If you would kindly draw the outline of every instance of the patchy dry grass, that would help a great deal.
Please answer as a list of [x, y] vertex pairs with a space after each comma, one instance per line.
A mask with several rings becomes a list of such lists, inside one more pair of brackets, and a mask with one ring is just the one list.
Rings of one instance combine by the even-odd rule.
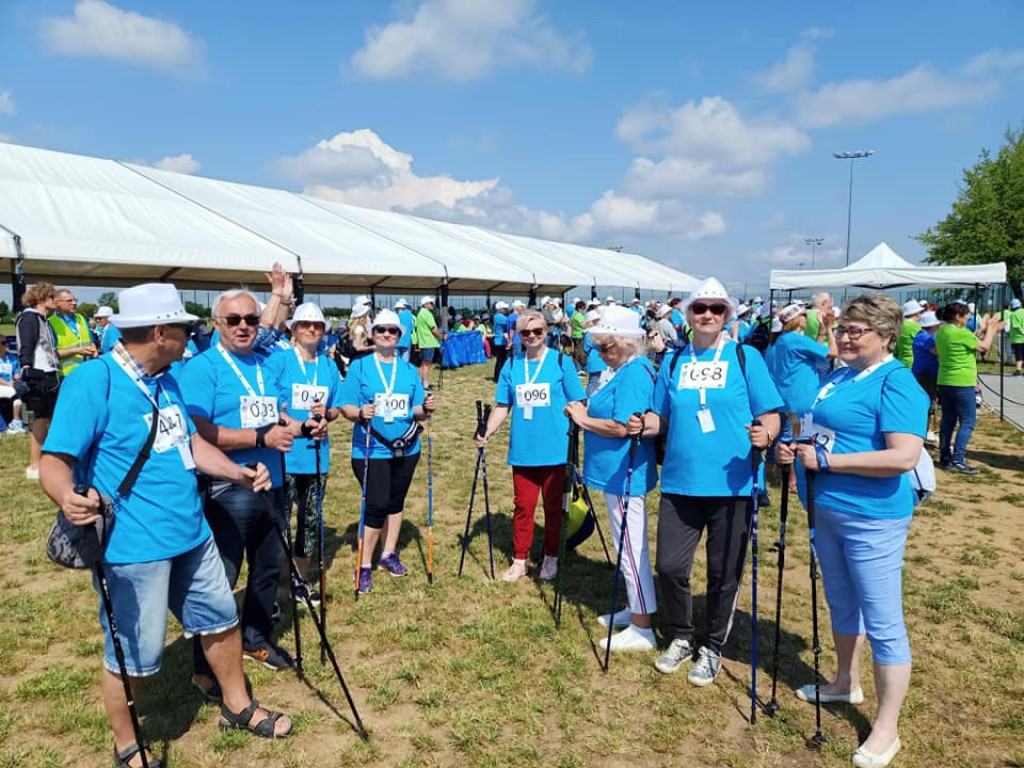
[[[719, 684], [703, 691], [653, 670], [653, 653], [614, 658], [609, 674], [601, 673], [594, 644], [601, 635], [595, 615], [608, 610], [611, 573], [595, 536], [567, 563], [563, 629], [553, 629], [551, 587], [528, 580], [512, 585], [489, 582], [482, 504], [478, 499], [465, 577], [456, 578], [475, 453], [470, 442], [476, 399], [492, 395], [483, 367], [447, 372], [434, 427], [435, 505], [435, 585], [426, 584], [426, 461], [420, 464], [401, 539], [409, 578], [375, 577], [374, 592], [353, 603], [350, 578], [359, 502], [358, 484], [348, 468], [348, 429], [335, 426], [334, 465], [326, 506], [330, 568], [329, 634], [371, 735], [369, 744], [361, 743], [343, 718], [348, 710], [330, 670], [320, 666], [308, 617], [303, 626], [306, 678], [247, 667], [258, 697], [293, 714], [297, 736], [276, 744], [216, 731], [217, 709], [202, 701], [189, 685], [190, 648], [171, 621], [164, 667], [141, 697], [145, 728], [157, 751], [173, 768], [257, 765], [279, 768], [334, 766], [718, 766], [844, 766], [869, 725], [875, 701], [870, 674], [866, 675], [867, 701], [862, 707], [830, 706], [823, 716], [828, 743], [820, 755], [807, 752], [804, 739], [813, 732], [813, 708], [796, 700], [791, 690], [812, 678], [806, 527], [796, 504], [791, 518], [781, 641], [780, 717], [748, 727], [750, 588], [745, 584]], [[969, 458], [987, 471], [975, 478], [941, 474], [937, 496], [919, 510], [908, 542], [904, 582], [907, 619], [915, 656], [915, 675], [903, 717], [900, 766], [1008, 766], [1024, 762], [1024, 569], [1022, 565], [1024, 471], [1014, 433], [986, 414], [972, 443]], [[96, 683], [103, 651], [89, 575], [63, 571], [48, 563], [41, 550], [53, 510], [36, 485], [23, 480], [28, 440], [6, 437], [0, 440], [0, 480], [6, 501], [0, 519], [0, 767], [107, 766], [111, 742]], [[767, 699], [776, 575], [768, 544], [777, 532], [778, 488], [761, 516], [760, 694]], [[511, 482], [500, 437], [488, 452], [497, 565], [505, 565], [510, 546]], [[698, 614], [702, 610], [703, 556], [699, 555], [694, 577]], [[294, 647], [287, 608], [279, 642]], [[824, 673], [834, 670], [826, 631]]]

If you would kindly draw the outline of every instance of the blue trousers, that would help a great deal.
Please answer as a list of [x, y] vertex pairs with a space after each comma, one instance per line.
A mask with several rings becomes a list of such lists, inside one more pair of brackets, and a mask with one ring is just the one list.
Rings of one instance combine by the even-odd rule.
[[[940, 384], [937, 389], [938, 399], [942, 409], [939, 434], [940, 462], [947, 463], [959, 463], [965, 461], [966, 449], [976, 424], [976, 395], [973, 387], [957, 387]], [[955, 443], [951, 446], [953, 430], [959, 420], [959, 428], [956, 435]]]
[[911, 653], [903, 615], [901, 572], [906, 538], [912, 517], [881, 519], [818, 508], [815, 541], [834, 633], [846, 635], [858, 635], [866, 632], [876, 662], [885, 665], [900, 665], [910, 663]]

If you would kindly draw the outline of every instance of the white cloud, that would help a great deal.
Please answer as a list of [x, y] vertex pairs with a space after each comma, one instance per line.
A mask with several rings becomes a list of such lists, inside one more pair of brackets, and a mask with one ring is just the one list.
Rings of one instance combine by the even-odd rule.
[[690, 194], [717, 196], [735, 196], [755, 194], [763, 190], [767, 183], [771, 166], [782, 156], [799, 154], [811, 147], [809, 138], [791, 125], [771, 117], [745, 119], [729, 101], [716, 95], [672, 109], [654, 104], [644, 104], [627, 111], [617, 126], [616, 132], [619, 138], [642, 156], [634, 159], [624, 185], [627, 194], [643, 199], [664, 199]]
[[[770, 248], [753, 250], [747, 255], [751, 271], [761, 275], [770, 268], [787, 269], [812, 269], [812, 262], [815, 269], [836, 268], [844, 266], [845, 248], [840, 245], [817, 247], [812, 255], [812, 248], [803, 242], [809, 235], [802, 233], [790, 233], [777, 245]], [[841, 239], [837, 234], [826, 239], [839, 244]]]
[[365, 46], [351, 57], [350, 63], [362, 76], [384, 79], [427, 73], [449, 80], [466, 81], [485, 77], [498, 68], [521, 65], [578, 72], [588, 69], [593, 55], [581, 34], [566, 36], [558, 31], [542, 16], [534, 13], [535, 0], [503, 0], [499, 2], [481, 2], [477, 0], [422, 0], [415, 12], [385, 26], [373, 26], [367, 32]]
[[5, 115], [14, 115], [16, 111], [16, 107], [10, 91], [6, 90], [0, 92], [0, 114]]
[[814, 52], [810, 46], [805, 44], [800, 44], [790, 48], [784, 60], [755, 75], [755, 82], [762, 88], [771, 93], [789, 93], [799, 91], [807, 87], [810, 83], [813, 77], [815, 69], [815, 61]]
[[190, 154], [185, 153], [177, 156], [167, 156], [153, 163], [152, 166], [159, 169], [187, 174], [194, 173], [201, 169], [201, 164]]
[[801, 35], [802, 38], [808, 40], [814, 40], [830, 38], [834, 36], [835, 32], [833, 28], [824, 28], [815, 26], [802, 30]]
[[40, 32], [42, 44], [47, 51], [63, 56], [105, 58], [146, 66], [159, 71], [182, 75], [200, 75], [204, 68], [204, 47], [177, 24], [143, 15], [132, 11], [124, 11], [102, 0], [77, 0], [72, 17], [47, 18], [42, 21]]
[[804, 127], [819, 128], [841, 123], [854, 124], [873, 122], [897, 115], [935, 111], [990, 102], [1001, 93], [1005, 80], [1024, 71], [1024, 51], [1005, 52], [996, 50], [975, 57], [957, 71], [941, 72], [925, 63], [903, 74], [884, 80], [852, 80], [826, 84], [817, 90], [801, 94], [797, 101], [795, 111], [797, 122]]

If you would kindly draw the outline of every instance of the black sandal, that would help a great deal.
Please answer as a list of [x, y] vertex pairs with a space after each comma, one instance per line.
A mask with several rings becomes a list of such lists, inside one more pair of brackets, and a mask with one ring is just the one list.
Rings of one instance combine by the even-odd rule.
[[[138, 768], [135, 766], [131, 766], [130, 761], [143, 749], [148, 748], [148, 745], [141, 746], [136, 742], [118, 754], [115, 743], [114, 754], [114, 762], [115, 768]], [[148, 759], [148, 768], [163, 768], [162, 762], [154, 757]], [[143, 763], [139, 761], [139, 767]]]
[[279, 735], [275, 733], [275, 724], [284, 715], [280, 712], [268, 710], [268, 716], [255, 725], [251, 725], [252, 718], [260, 705], [258, 700], [252, 699], [250, 705], [237, 714], [232, 712], [225, 706], [221, 706], [221, 717], [219, 723], [220, 731], [235, 730], [244, 730], [263, 738], [282, 738], [291, 734], [291, 728], [285, 733]]

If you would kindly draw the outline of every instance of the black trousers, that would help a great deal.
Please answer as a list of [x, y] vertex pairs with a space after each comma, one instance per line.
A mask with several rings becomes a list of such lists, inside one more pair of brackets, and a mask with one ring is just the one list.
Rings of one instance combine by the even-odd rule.
[[500, 346], [491, 344], [495, 362], [493, 378], [496, 383], [499, 377], [500, 372], [507, 359], [508, 353], [508, 349], [507, 345], [502, 345]]
[[751, 522], [752, 506], [750, 497], [702, 497], [662, 494], [659, 509], [656, 564], [661, 592], [661, 614], [667, 623], [666, 632], [671, 639], [684, 639], [694, 643], [692, 599], [690, 577], [697, 547], [706, 527], [707, 583], [706, 610], [707, 641], [703, 644], [720, 654], [728, 638], [743, 568]]

